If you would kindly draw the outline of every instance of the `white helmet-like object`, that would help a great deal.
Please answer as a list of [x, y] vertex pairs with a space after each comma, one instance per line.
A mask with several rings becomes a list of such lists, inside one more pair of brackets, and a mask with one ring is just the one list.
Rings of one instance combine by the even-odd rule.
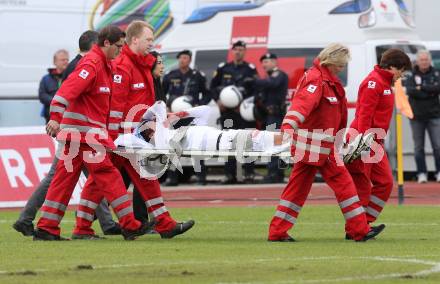
[[174, 112], [178, 112], [185, 111], [193, 107], [191, 103], [192, 102], [192, 98], [188, 96], [180, 96], [173, 100], [171, 104], [171, 111]]
[[242, 101], [240, 107], [240, 114], [244, 120], [249, 121], [255, 121], [254, 108], [255, 107], [254, 102], [254, 96], [247, 98]]
[[221, 104], [227, 108], [234, 108], [238, 107], [243, 98], [241, 93], [239, 89], [234, 85], [224, 87], [221, 92], [219, 97]]

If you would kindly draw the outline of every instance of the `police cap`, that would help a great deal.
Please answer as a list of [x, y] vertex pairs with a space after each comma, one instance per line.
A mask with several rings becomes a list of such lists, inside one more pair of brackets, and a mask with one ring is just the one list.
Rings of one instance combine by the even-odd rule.
[[176, 58], [178, 58], [182, 55], [189, 55], [187, 56], [192, 57], [192, 52], [189, 50], [186, 49], [181, 51], [177, 54]]
[[260, 62], [261, 62], [266, 59], [277, 59], [277, 55], [273, 53], [265, 53], [267, 54], [263, 54], [260, 58]]
[[244, 41], [240, 40], [239, 40], [235, 42], [234, 42], [232, 46], [232, 50], [233, 49], [236, 47], [242, 47], [246, 48], [246, 43]]

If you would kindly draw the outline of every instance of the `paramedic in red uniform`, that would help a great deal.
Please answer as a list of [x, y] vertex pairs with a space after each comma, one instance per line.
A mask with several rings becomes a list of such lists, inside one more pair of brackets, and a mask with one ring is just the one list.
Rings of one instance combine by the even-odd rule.
[[370, 223], [376, 220], [386, 203], [391, 193], [393, 186], [393, 179], [392, 172], [384, 147], [384, 135], [388, 130], [393, 113], [395, 100], [392, 86], [395, 81], [400, 78], [405, 70], [411, 70], [411, 62], [408, 56], [402, 51], [398, 49], [388, 49], [381, 57], [380, 64], [375, 66], [373, 71], [361, 82], [359, 89], [355, 117], [350, 127], [350, 137], [356, 136], [351, 134], [354, 130], [363, 135], [371, 131], [378, 133], [378, 129], [383, 135], [377, 135], [375, 141], [372, 146], [372, 154], [382, 152], [376, 161], [372, 160], [365, 164], [360, 158], [351, 163], [346, 165], [352, 177], [357, 189], [362, 205], [366, 208], [367, 220]]
[[339, 44], [331, 44], [320, 52], [313, 65], [303, 76], [299, 83], [297, 90], [291, 101], [291, 105], [282, 122], [281, 131], [291, 134], [292, 140], [292, 156], [296, 160], [288, 183], [282, 194], [274, 216], [269, 227], [269, 241], [290, 242], [295, 240], [287, 232], [296, 222], [301, 209], [309, 193], [316, 174], [319, 171], [324, 179], [334, 192], [346, 222], [345, 229], [356, 241], [365, 241], [379, 234], [383, 230], [384, 225], [372, 228], [367, 223], [365, 211], [361, 205], [354, 185], [349, 173], [343, 165], [337, 165], [334, 147], [335, 137], [338, 131], [346, 127], [347, 119], [347, 105], [344, 88], [336, 75], [344, 70], [350, 57], [349, 48]]
[[64, 83], [53, 98], [50, 109], [50, 119], [46, 127], [47, 133], [52, 136], [56, 135], [60, 143], [60, 150], [57, 154], [60, 159], [52, 182], [41, 210], [41, 217], [38, 222], [33, 240], [66, 240], [61, 237], [59, 224], [64, 215], [65, 211], [81, 172], [81, 168], [85, 166], [98, 185], [100, 190], [111, 205], [118, 217], [123, 230], [124, 239], [130, 240], [144, 233], [146, 228], [138, 221], [134, 217], [132, 206], [119, 171], [115, 168], [106, 152], [106, 148], [115, 148], [113, 141], [109, 138], [106, 127], [110, 105], [112, 75], [110, 61], [118, 55], [123, 45], [124, 34], [117, 26], [107, 26], [101, 30], [98, 36], [98, 44], [94, 45], [89, 53], [83, 58], [74, 71]]
[[[114, 62], [112, 103], [109, 118], [109, 135], [115, 140], [120, 132], [131, 133], [136, 124], [140, 122], [145, 110], [155, 102], [155, 97], [153, 79], [151, 71], [156, 58], [148, 52], [152, 49], [154, 40], [153, 29], [146, 21], [133, 21], [126, 29], [126, 40], [127, 44], [123, 46], [121, 54]], [[182, 223], [177, 223], [171, 216], [164, 204], [159, 182], [156, 178], [152, 179], [141, 178], [139, 174], [131, 165], [130, 160], [115, 154], [111, 156], [113, 163], [117, 168], [124, 169], [127, 173], [145, 202], [149, 214], [155, 218], [155, 230], [164, 238], [171, 238], [190, 229], [195, 224], [192, 220]], [[91, 227], [96, 206], [104, 197], [99, 189], [100, 184], [91, 177], [87, 182], [82, 192], [78, 209], [77, 222], [73, 235], [94, 236], [94, 232]]]

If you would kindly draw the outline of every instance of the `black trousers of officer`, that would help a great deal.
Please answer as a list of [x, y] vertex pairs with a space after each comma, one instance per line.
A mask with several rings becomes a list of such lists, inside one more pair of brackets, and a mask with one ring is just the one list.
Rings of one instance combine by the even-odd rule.
[[[133, 209], [135, 218], [139, 221], [143, 223], [147, 223], [148, 221], [148, 216], [146, 204], [144, 202], [142, 197], [138, 191], [136, 187], [134, 187], [133, 192]], [[125, 170], [120, 170], [125, 185], [127, 189], [128, 188], [132, 182]]]
[[[249, 122], [244, 120], [239, 113], [234, 110], [227, 110], [221, 114], [220, 121], [223, 129], [238, 129], [255, 128], [256, 126], [255, 122]], [[236, 179], [237, 171], [237, 162], [235, 158], [229, 157], [225, 165], [225, 174], [227, 179]], [[243, 165], [245, 177], [252, 177], [254, 174], [254, 162], [250, 163], [247, 163]]]

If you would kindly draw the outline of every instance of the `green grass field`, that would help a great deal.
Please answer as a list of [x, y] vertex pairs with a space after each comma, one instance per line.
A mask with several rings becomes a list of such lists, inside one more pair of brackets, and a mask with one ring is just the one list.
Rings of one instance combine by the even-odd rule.
[[[213, 208], [173, 209], [173, 215], [180, 220], [194, 218], [197, 222], [195, 227], [185, 235], [169, 240], [161, 240], [158, 235], [144, 236], [133, 242], [128, 242], [117, 236], [99, 241], [35, 242], [16, 233], [11, 226], [18, 212], [0, 212], [0, 283], [192, 283], [395, 283], [440, 283], [440, 206], [388, 206], [380, 220], [388, 225], [385, 231], [375, 240], [364, 243], [357, 243], [344, 240], [342, 216], [336, 206], [306, 206], [300, 215], [299, 222], [291, 233], [299, 241], [294, 243], [270, 243], [266, 241], [268, 223], [274, 211], [273, 207], [231, 208]], [[63, 224], [63, 235], [70, 235], [74, 216], [69, 212]]]

